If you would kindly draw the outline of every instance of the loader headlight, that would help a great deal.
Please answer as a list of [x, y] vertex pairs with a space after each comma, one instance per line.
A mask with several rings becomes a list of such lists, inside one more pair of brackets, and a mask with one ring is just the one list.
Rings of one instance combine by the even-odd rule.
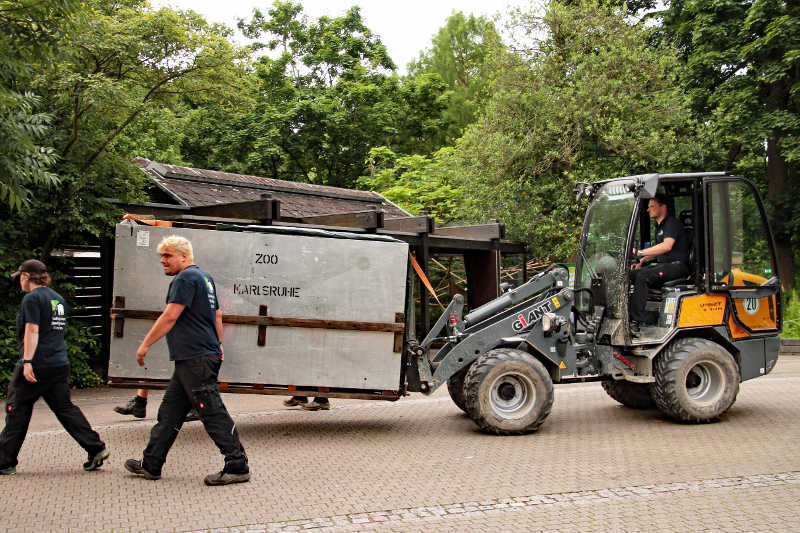
[[547, 312], [542, 315], [541, 322], [542, 331], [547, 334], [552, 332], [555, 328], [558, 322], [555, 313]]

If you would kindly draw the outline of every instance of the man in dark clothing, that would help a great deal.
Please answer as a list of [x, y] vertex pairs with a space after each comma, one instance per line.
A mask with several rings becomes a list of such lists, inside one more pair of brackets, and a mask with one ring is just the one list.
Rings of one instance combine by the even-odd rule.
[[167, 306], [143, 340], [136, 354], [138, 364], [144, 367], [144, 359], [151, 345], [166, 335], [170, 359], [175, 362], [175, 369], [159, 408], [156, 425], [152, 428], [149, 442], [144, 451], [142, 460], [128, 459], [124, 465], [128, 471], [152, 480], [159, 479], [168, 452], [175, 440], [188, 412], [195, 406], [206, 431], [225, 457], [225, 466], [220, 472], [207, 476], [204, 481], [208, 485], [222, 485], [245, 482], [250, 480], [248, 460], [235, 426], [221, 399], [217, 380], [224, 354], [221, 342], [222, 334], [222, 316], [212, 278], [194, 264], [191, 243], [183, 237], [169, 236], [157, 246], [165, 274], [176, 278], [170, 283], [166, 300]]
[[668, 216], [667, 200], [663, 195], [657, 194], [648, 203], [648, 214], [656, 221], [654, 245], [641, 250], [634, 250], [634, 256], [643, 258], [632, 267], [631, 278], [634, 288], [630, 304], [630, 315], [632, 330], [637, 333], [639, 324], [655, 324], [658, 319], [658, 313], [645, 311], [648, 288], [660, 287], [663, 283], [689, 275], [688, 258], [689, 243], [682, 224], [674, 216]]
[[97, 433], [93, 430], [80, 409], [72, 403], [68, 381], [70, 369], [64, 337], [67, 318], [67, 305], [63, 298], [55, 291], [49, 288], [50, 278], [44, 263], [33, 258], [22, 263], [12, 277], [19, 276], [21, 289], [28, 294], [24, 296], [16, 321], [19, 349], [19, 360], [9, 383], [6, 404], [6, 424], [0, 436], [0, 475], [16, 474], [17, 457], [27, 433], [35, 402], [42, 397], [65, 429], [88, 454], [88, 460], [82, 466], [87, 471], [97, 470], [109, 456], [110, 452]]

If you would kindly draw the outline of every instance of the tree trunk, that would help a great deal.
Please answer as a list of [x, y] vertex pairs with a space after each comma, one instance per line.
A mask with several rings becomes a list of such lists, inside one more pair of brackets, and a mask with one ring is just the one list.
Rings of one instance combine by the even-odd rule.
[[[773, 206], [781, 204], [780, 200], [782, 196], [788, 192], [789, 184], [789, 177], [788, 166], [781, 152], [780, 142], [782, 135], [778, 131], [773, 131], [771, 136], [767, 140], [767, 174], [768, 196]], [[777, 228], [775, 239], [779, 273], [784, 291], [790, 294], [794, 287], [794, 253], [791, 240], [791, 235], [782, 229], [776, 222], [780, 219], [788, 219], [789, 213], [778, 213], [773, 209], [771, 214], [773, 228]]]

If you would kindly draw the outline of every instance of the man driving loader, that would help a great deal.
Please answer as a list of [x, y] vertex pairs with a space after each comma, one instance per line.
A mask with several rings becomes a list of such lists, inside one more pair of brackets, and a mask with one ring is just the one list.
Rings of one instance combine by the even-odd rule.
[[642, 258], [632, 266], [631, 279], [634, 289], [630, 301], [631, 330], [636, 336], [639, 332], [639, 326], [654, 324], [658, 321], [658, 313], [645, 309], [649, 289], [660, 287], [666, 282], [689, 275], [689, 240], [682, 224], [677, 218], [668, 214], [668, 199], [659, 192], [648, 202], [648, 215], [656, 221], [654, 242], [652, 246], [640, 250], [634, 249], [633, 255]]

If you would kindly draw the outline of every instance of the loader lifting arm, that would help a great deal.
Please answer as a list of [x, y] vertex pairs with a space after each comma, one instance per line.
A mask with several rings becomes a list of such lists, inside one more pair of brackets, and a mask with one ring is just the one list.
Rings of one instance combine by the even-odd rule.
[[[424, 340], [418, 344], [411, 341], [408, 345], [410, 360], [415, 361], [419, 376], [419, 390], [426, 394], [432, 393], [452, 376], [469, 365], [482, 354], [496, 347], [525, 345], [540, 358], [544, 358], [551, 368], [574, 366], [575, 355], [573, 334], [569, 318], [573, 292], [568, 286], [569, 272], [565, 265], [553, 265], [526, 283], [477, 308], [462, 317], [464, 300], [462, 295], [455, 296]], [[431, 361], [428, 355], [435, 340], [446, 340], [445, 344]]]

